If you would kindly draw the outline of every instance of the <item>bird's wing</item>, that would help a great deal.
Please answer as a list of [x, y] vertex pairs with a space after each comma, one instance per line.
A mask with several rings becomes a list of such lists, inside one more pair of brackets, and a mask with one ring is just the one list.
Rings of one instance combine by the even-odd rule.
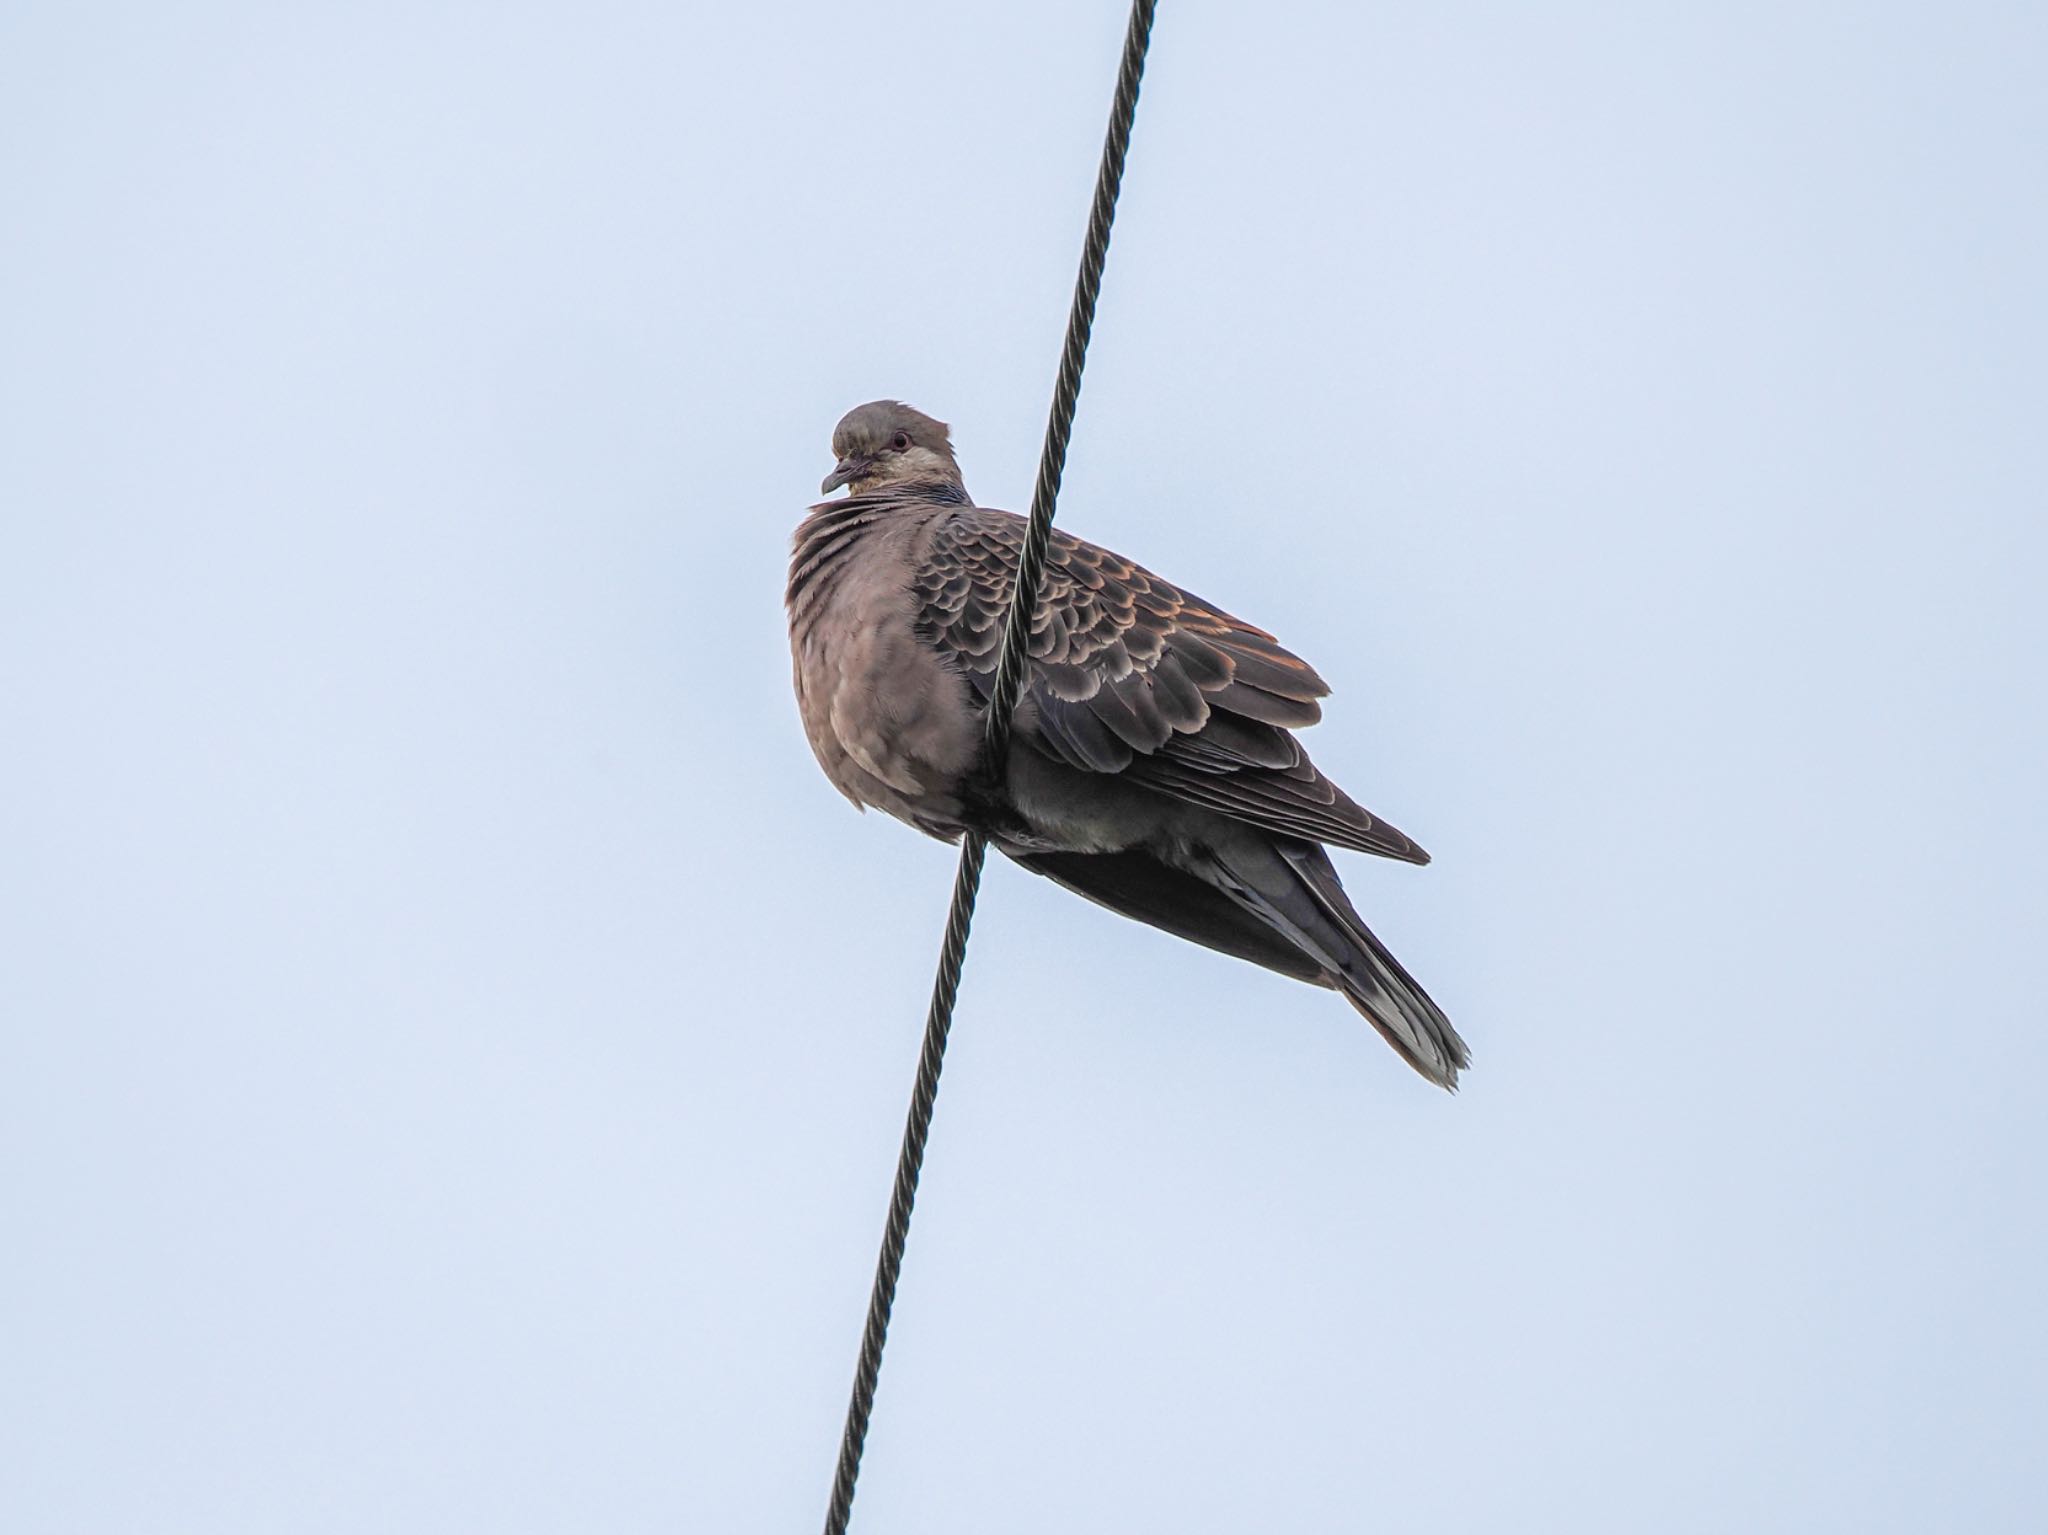
[[[1419, 863], [1428, 855], [1399, 831], [1363, 809], [1316, 768], [1289, 730], [1317, 722], [1328, 687], [1311, 667], [1271, 637], [1110, 551], [1054, 530], [1028, 651], [1030, 666], [1019, 727], [1029, 744], [1079, 769], [1123, 775], [1162, 793], [1268, 830]], [[938, 521], [911, 583], [923, 633], [956, 662], [984, 700], [992, 686], [1003, 623], [1023, 538], [1024, 520], [1011, 513], [969, 506]]]

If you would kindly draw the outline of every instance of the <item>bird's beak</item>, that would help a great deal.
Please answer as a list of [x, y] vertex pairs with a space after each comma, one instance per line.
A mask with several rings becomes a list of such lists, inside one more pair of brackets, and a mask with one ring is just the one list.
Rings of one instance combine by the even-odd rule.
[[872, 465], [870, 460], [849, 456], [839, 460], [834, 469], [821, 483], [821, 494], [829, 494], [862, 476]]

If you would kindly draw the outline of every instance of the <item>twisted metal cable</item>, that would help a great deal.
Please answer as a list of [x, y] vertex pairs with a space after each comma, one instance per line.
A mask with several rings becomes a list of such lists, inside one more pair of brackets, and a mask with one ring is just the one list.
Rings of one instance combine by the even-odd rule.
[[[1055, 506], [1063, 472], [1157, 0], [1133, 1], [1043, 448], [985, 723], [983, 769], [1001, 778], [1027, 662], [1027, 642], [1041, 587]], [[965, 833], [864, 1331], [825, 1526], [826, 1535], [845, 1535], [878, 1378], [987, 847], [986, 834], [970, 827]]]

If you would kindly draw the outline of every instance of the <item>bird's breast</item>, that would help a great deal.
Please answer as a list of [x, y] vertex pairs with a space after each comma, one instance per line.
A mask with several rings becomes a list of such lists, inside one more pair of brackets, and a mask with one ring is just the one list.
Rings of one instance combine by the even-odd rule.
[[801, 583], [794, 578], [804, 554], [801, 538], [793, 573], [790, 609], [795, 688], [808, 740], [826, 776], [855, 803], [880, 809], [938, 837], [956, 836], [961, 826], [961, 783], [976, 761], [981, 724], [967, 684], [918, 633], [908, 583], [908, 540], [895, 529], [881, 528], [814, 563]]

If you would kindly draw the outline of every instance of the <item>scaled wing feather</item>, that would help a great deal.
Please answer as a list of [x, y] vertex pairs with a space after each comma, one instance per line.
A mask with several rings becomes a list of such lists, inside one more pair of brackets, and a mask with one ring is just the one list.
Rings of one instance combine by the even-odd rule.
[[[1317, 722], [1327, 686], [1312, 668], [1265, 633], [1125, 559], [1056, 529], [1052, 534], [1040, 606], [1030, 631], [1026, 692], [1036, 718], [1019, 741], [1082, 770], [1124, 774], [1158, 792], [1271, 831], [1419, 863], [1428, 857], [1412, 840], [1366, 811], [1317, 770], [1288, 731]], [[984, 701], [988, 695], [1025, 523], [1014, 514], [968, 505], [938, 521], [912, 584], [924, 633], [957, 663]]]

